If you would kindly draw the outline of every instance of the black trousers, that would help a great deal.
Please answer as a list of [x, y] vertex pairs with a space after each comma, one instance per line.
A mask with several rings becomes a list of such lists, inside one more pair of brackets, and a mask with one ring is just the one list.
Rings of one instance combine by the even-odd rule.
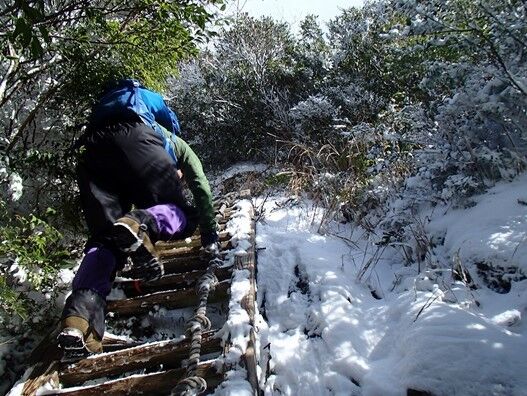
[[137, 210], [160, 204], [175, 204], [192, 217], [194, 210], [188, 204], [184, 196], [181, 182], [177, 173], [177, 165], [164, 149], [161, 137], [151, 128], [140, 121], [130, 120], [122, 120], [95, 128], [90, 128], [80, 141], [81, 154], [77, 170], [78, 183], [82, 207], [90, 234], [91, 243], [106, 243], [105, 239], [114, 222], [132, 209], [133, 204]]
[[[187, 226], [185, 232], [192, 233], [196, 227], [195, 210], [188, 205], [183, 193], [175, 162], [164, 149], [161, 137], [152, 129], [137, 119], [110, 121], [105, 126], [91, 127], [79, 141], [80, 154], [77, 173], [81, 204], [90, 234], [86, 251], [95, 246], [108, 248], [115, 260], [115, 266], [105, 262], [104, 250], [93, 252], [86, 255], [74, 280], [78, 284], [95, 286], [75, 288], [66, 301], [62, 317], [78, 316], [87, 320], [98, 335], [102, 338], [105, 326], [105, 299], [100, 290], [102, 286], [106, 290], [106, 283], [112, 282], [116, 271], [123, 267], [128, 256], [114, 247], [109, 232], [116, 220], [129, 212], [134, 205], [136, 209], [143, 209], [161, 204], [174, 204], [184, 211], [187, 219]], [[152, 230], [157, 230], [157, 225], [149, 224], [147, 218], [140, 221], [147, 223], [151, 239], [155, 241], [158, 237], [152, 234]], [[137, 210], [132, 213], [142, 213], [154, 223], [153, 217], [146, 214], [146, 211]], [[108, 280], [108, 271], [113, 272]]]

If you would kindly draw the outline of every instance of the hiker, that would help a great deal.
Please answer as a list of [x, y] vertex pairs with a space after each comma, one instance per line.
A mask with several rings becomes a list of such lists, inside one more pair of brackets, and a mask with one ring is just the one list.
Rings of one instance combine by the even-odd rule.
[[[163, 276], [164, 270], [154, 248], [155, 241], [183, 239], [191, 235], [199, 224], [202, 248], [210, 252], [218, 252], [218, 238], [210, 188], [199, 159], [186, 142], [177, 135], [180, 131], [178, 119], [159, 94], [147, 89], [135, 80], [127, 79], [119, 82], [105, 93], [93, 108], [86, 130], [77, 143], [80, 155], [77, 170], [77, 177], [81, 204], [89, 231], [84, 257], [72, 283], [72, 293], [66, 300], [62, 316], [62, 330], [57, 338], [66, 355], [72, 356], [101, 352], [105, 326], [106, 297], [110, 292], [116, 272], [123, 269], [130, 257], [131, 269], [122, 275], [136, 279], [153, 280]], [[183, 192], [181, 174], [192, 194], [196, 208], [189, 205]]]

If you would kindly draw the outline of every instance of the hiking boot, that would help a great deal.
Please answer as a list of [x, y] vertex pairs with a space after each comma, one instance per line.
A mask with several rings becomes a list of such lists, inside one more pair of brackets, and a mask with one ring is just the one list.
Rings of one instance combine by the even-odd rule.
[[119, 250], [129, 254], [133, 264], [131, 269], [122, 273], [123, 276], [143, 279], [147, 281], [160, 278], [164, 273], [164, 267], [159, 261], [155, 248], [148, 234], [148, 227], [144, 224], [130, 217], [125, 216], [117, 220], [113, 225], [112, 236], [114, 243]]
[[57, 337], [58, 343], [64, 354], [64, 359], [66, 360], [85, 357], [93, 354], [102, 352], [102, 341], [98, 335], [93, 330], [86, 319], [76, 316], [70, 316], [62, 320], [62, 330]]

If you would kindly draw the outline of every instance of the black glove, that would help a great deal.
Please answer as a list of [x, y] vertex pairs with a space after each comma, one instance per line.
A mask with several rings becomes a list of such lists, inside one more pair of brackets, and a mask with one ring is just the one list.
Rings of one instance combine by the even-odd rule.
[[214, 229], [213, 231], [207, 232], [201, 234], [201, 243], [203, 247], [205, 247], [214, 243], [218, 242], [219, 238], [218, 234]]
[[131, 278], [136, 279], [141, 279], [145, 281], [150, 281], [155, 280], [161, 278], [164, 274], [164, 268], [163, 264], [158, 261], [157, 258], [152, 258], [147, 261], [134, 261], [132, 257], [133, 264], [130, 270], [122, 272], [122, 276]]
[[206, 252], [214, 254], [218, 254], [220, 249], [219, 242], [219, 237], [216, 231], [214, 229], [213, 231], [207, 232], [201, 234], [201, 242], [202, 246]]

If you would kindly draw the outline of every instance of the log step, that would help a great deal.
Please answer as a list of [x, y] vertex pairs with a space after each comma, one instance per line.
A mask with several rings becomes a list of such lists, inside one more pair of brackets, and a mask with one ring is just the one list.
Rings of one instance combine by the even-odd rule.
[[[178, 247], [174, 248], [170, 248], [164, 249], [158, 252], [161, 259], [173, 257], [183, 258], [199, 256], [202, 251], [201, 248], [201, 244], [198, 245]], [[232, 249], [232, 245], [229, 240], [220, 242], [221, 250], [223, 251], [227, 250]], [[206, 255], [204, 258], [207, 259]]]
[[[176, 274], [171, 274], [154, 281], [146, 282], [138, 280], [127, 280], [116, 282], [116, 286], [122, 289], [127, 297], [134, 297], [169, 289], [174, 290], [187, 289], [194, 286], [198, 279], [205, 273], [204, 269], [195, 271]], [[228, 280], [232, 274], [232, 268], [226, 267], [224, 268], [219, 268], [214, 272], [219, 281]]]
[[[67, 386], [79, 385], [86, 381], [107, 376], [117, 375], [140, 369], [147, 369], [162, 365], [166, 369], [179, 368], [182, 361], [188, 357], [190, 342], [187, 338], [180, 340], [174, 340], [162, 341], [138, 346], [111, 353], [96, 355], [81, 360], [73, 364], [63, 364], [58, 373], [60, 382]], [[221, 352], [221, 340], [213, 337], [216, 331], [210, 331], [203, 334], [202, 339], [202, 354], [207, 354], [215, 352]]]
[[[156, 243], [156, 250], [161, 251], [180, 248], [185, 247], [190, 247], [201, 246], [201, 242], [200, 235], [194, 235], [190, 238], [190, 242], [182, 241], [160, 241]], [[218, 234], [220, 242], [224, 242], [229, 241], [231, 237], [229, 233], [223, 231]]]
[[205, 258], [198, 255], [182, 258], [178, 257], [162, 258], [161, 260], [164, 266], [165, 272], [166, 275], [173, 274], [179, 274], [192, 271], [199, 270], [205, 270], [208, 266], [209, 260]]
[[[178, 383], [186, 374], [186, 370], [179, 368], [150, 374], [136, 375], [121, 379], [108, 381], [101, 384], [83, 387], [76, 387], [57, 390], [40, 390], [38, 395], [85, 396], [98, 396], [102, 395], [113, 396], [138, 395], [167, 396]], [[207, 391], [213, 390], [222, 380], [223, 376], [217, 372], [213, 361], [207, 361], [198, 365], [197, 374], [206, 379], [208, 387]]]
[[[109, 301], [107, 307], [108, 312], [113, 312], [120, 316], [127, 316], [147, 313], [156, 306], [163, 307], [169, 309], [176, 309], [196, 306], [198, 302], [198, 297], [194, 289], [183, 289], [185, 290], [167, 291], [153, 293], [148, 295], [119, 300]], [[223, 281], [218, 284], [214, 291], [209, 294], [209, 303], [219, 302], [227, 299], [230, 281]]]

